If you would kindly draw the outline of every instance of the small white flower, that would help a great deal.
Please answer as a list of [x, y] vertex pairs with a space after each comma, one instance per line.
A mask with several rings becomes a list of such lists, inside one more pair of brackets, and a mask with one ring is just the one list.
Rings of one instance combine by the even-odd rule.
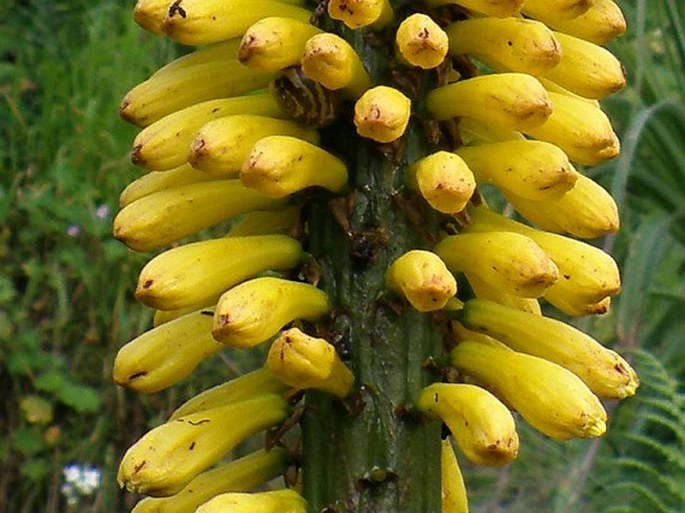
[[101, 478], [101, 471], [95, 467], [89, 467], [82, 470], [81, 478], [77, 484], [80, 492], [84, 495], [90, 495], [100, 486]]
[[70, 483], [62, 483], [60, 490], [62, 494], [66, 499], [69, 505], [73, 505], [77, 503], [77, 495], [72, 484]]
[[61, 488], [62, 494], [66, 497], [68, 502], [71, 504], [77, 500], [79, 496], [90, 496], [100, 486], [101, 482], [102, 474], [101, 470], [93, 466], [83, 467], [77, 464], [71, 464], [62, 469], [64, 481]]
[[72, 483], [77, 482], [81, 473], [81, 470], [79, 466], [75, 464], [71, 464], [63, 468], [62, 472], [64, 479], [67, 483]]
[[100, 219], [105, 219], [109, 214], [110, 210], [108, 205], [106, 204], [101, 204], [96, 210], [96, 217]]

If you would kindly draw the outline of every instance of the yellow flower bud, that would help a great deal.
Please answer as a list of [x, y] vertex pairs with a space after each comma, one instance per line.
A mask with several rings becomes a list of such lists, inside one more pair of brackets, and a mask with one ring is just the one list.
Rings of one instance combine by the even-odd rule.
[[266, 116], [244, 115], [232, 115], [210, 121], [202, 126], [197, 132], [190, 146], [187, 156], [188, 162], [195, 168], [219, 178], [228, 177], [235, 177], [240, 171], [246, 159], [257, 142], [267, 136], [289, 136], [301, 139], [315, 145], [319, 144], [319, 136], [317, 131], [313, 128], [291, 120], [276, 119]]
[[172, 386], [188, 376], [201, 362], [222, 349], [221, 345], [211, 336], [212, 309], [194, 311], [145, 332], [121, 347], [116, 356], [113, 367], [113, 379], [119, 385], [143, 393], [154, 393]]
[[474, 175], [461, 157], [450, 152], [438, 151], [414, 163], [409, 170], [409, 174], [412, 185], [418, 189], [426, 201], [437, 211], [448, 214], [454, 214], [462, 211], [474, 193], [476, 186], [476, 181]]
[[573, 19], [584, 14], [595, 2], [595, 0], [526, 0], [522, 7], [522, 13], [529, 17], [542, 21], [546, 23], [550, 20], [561, 19]]
[[137, 0], [133, 13], [134, 19], [138, 25], [149, 32], [156, 34], [162, 34], [161, 24], [168, 11], [169, 4], [168, 0]]
[[403, 58], [412, 65], [425, 69], [431, 69], [440, 65], [446, 57], [449, 47], [448, 37], [444, 30], [428, 16], [424, 14], [416, 13], [405, 18], [399, 26], [396, 33], [396, 45]]
[[153, 496], [168, 496], [180, 491], [197, 475], [216, 463], [239, 443], [248, 437], [283, 421], [289, 413], [289, 407], [286, 400], [275, 394], [267, 394], [261, 396], [181, 417], [158, 426], [147, 433], [128, 449], [121, 462], [117, 477], [119, 485], [133, 491]]
[[209, 44], [240, 36], [254, 23], [263, 18], [271, 16], [283, 16], [307, 22], [311, 15], [311, 11], [284, 1], [270, 0], [233, 0], [229, 2], [223, 1], [197, 1], [185, 0], [172, 5], [180, 4], [177, 9], [170, 8], [162, 24], [162, 29], [164, 33], [174, 40], [187, 45], [202, 45]]
[[358, 134], [381, 143], [389, 143], [402, 136], [408, 124], [411, 112], [411, 100], [395, 88], [384, 86], [376, 86], [363, 94], [355, 104], [354, 122]]
[[460, 448], [473, 463], [479, 465], [505, 465], [517, 457], [519, 440], [512, 414], [502, 402], [484, 388], [469, 384], [435, 383], [423, 389], [417, 402], [417, 406], [420, 410], [431, 412], [440, 417], [447, 425]]
[[403, 295], [416, 310], [423, 312], [434, 311], [444, 307], [450, 297], [456, 294], [457, 287], [456, 280], [439, 257], [432, 252], [421, 250], [411, 250], [401, 256], [390, 265], [385, 274], [385, 282], [387, 287]]
[[571, 19], [564, 19], [556, 18], [548, 20], [548, 25], [556, 30], [591, 42], [599, 45], [603, 45], [626, 32], [626, 20], [619, 6], [612, 0], [595, 0], [594, 4], [583, 14]]
[[515, 232], [530, 237], [543, 249], [556, 264], [563, 279], [559, 279], [545, 291], [544, 298], [568, 315], [585, 315], [591, 313], [600, 313], [608, 307], [607, 298], [618, 293], [621, 287], [618, 267], [613, 258], [599, 248], [581, 241], [560, 235], [539, 230], [507, 218], [490, 210], [486, 207], [476, 207], [468, 209], [471, 223], [466, 230], [470, 232], [484, 232], [502, 230]]
[[557, 199], [564, 196], [576, 183], [579, 175], [564, 152], [553, 144], [531, 140], [509, 140], [461, 147], [455, 151], [471, 169], [479, 183], [485, 182], [492, 183], [504, 191], [510, 191], [522, 197], [537, 200]]
[[266, 270], [282, 270], [294, 267], [298, 264], [302, 255], [302, 248], [298, 241], [283, 235], [258, 235], [243, 237], [227, 237], [200, 241], [174, 247], [154, 257], [141, 271], [136, 292], [136, 298], [146, 305], [163, 310], [171, 310], [214, 303], [223, 292], [246, 279]]
[[531, 298], [540, 297], [559, 277], [559, 271], [543, 250], [530, 238], [513, 233], [503, 232], [471, 233], [462, 233], [446, 237], [434, 247], [434, 252], [444, 260], [448, 268], [454, 272], [463, 272], [476, 275], [491, 285], [509, 294]]
[[393, 10], [388, 0], [330, 0], [328, 3], [328, 12], [331, 18], [342, 21], [348, 27], [352, 29], [357, 29], [362, 27], [371, 26], [375, 29], [380, 29], [393, 19]]
[[467, 54], [484, 63], [498, 71], [512, 71], [526, 73], [536, 76], [556, 66], [561, 58], [560, 46], [551, 30], [542, 23], [532, 20], [513, 17], [502, 18], [488, 17], [474, 17], [452, 23], [446, 28], [450, 44], [450, 54], [455, 55]]
[[233, 222], [227, 236], [230, 237], [236, 237], [285, 233], [289, 232], [298, 219], [300, 213], [300, 209], [297, 205], [282, 210], [262, 211], [255, 211], [242, 215]]
[[312, 37], [307, 41], [301, 61], [301, 66], [305, 75], [330, 90], [340, 90], [343, 95], [351, 99], [356, 99], [364, 93], [371, 86], [371, 80], [358, 54], [347, 41], [337, 35], [330, 33], [322, 33]]
[[503, 343], [493, 337], [477, 331], [473, 331], [467, 328], [459, 321], [451, 321], [450, 325], [452, 334], [454, 335], [454, 339], [458, 342], [470, 340], [504, 349], [511, 349]]
[[619, 60], [608, 50], [596, 44], [562, 33], [558, 32], [554, 34], [561, 46], [563, 56], [559, 64], [546, 72], [544, 76], [553, 82], [585, 98], [600, 99], [618, 91], [625, 86], [626, 79], [623, 67]]
[[285, 17], [274, 16], [261, 19], [249, 27], [243, 36], [237, 56], [239, 61], [247, 66], [264, 71], [275, 72], [281, 69], [298, 64], [302, 56], [307, 39], [322, 31], [308, 22]]
[[519, 213], [531, 222], [548, 231], [568, 233], [579, 238], [595, 238], [617, 232], [619, 225], [619, 215], [616, 203], [610, 194], [600, 185], [584, 175], [577, 174], [577, 180], [574, 186], [566, 193], [559, 197], [535, 200], [521, 197], [512, 192], [505, 192], [505, 196]]
[[264, 195], [274, 197], [283, 197], [311, 186], [320, 186], [335, 192], [340, 191], [347, 182], [347, 169], [344, 163], [330, 153], [310, 143], [288, 136], [268, 136], [257, 142], [244, 163], [239, 177], [246, 186], [256, 189]]
[[268, 353], [265, 366], [279, 379], [297, 389], [315, 388], [338, 397], [344, 397], [349, 393], [354, 381], [354, 376], [340, 359], [334, 347], [323, 339], [309, 336], [295, 327], [282, 333], [273, 343]]
[[613, 351], [604, 347], [591, 337], [571, 326], [558, 320], [513, 309], [488, 301], [475, 299], [466, 302], [459, 315], [460, 319], [467, 327], [496, 337], [514, 350], [541, 357], [559, 364], [575, 373], [601, 398], [623, 398], [633, 395], [639, 384], [639, 380], [636, 373], [626, 361]]
[[483, 279], [477, 274], [467, 272], [466, 277], [472, 290], [477, 298], [486, 299], [509, 307], [539, 315], [541, 314], [541, 307], [538, 299], [518, 296], [506, 292]]
[[566, 153], [571, 161], [586, 165], [595, 165], [617, 156], [620, 150], [620, 143], [607, 116], [600, 109], [583, 98], [552, 92], [547, 92], [552, 106], [551, 114], [545, 122], [541, 125], [522, 128], [525, 133], [538, 140], [549, 142], [558, 146]]
[[448, 438], [441, 440], [441, 513], [469, 513], [467, 495], [462, 473], [450, 440]]
[[229, 511], [233, 513], [307, 513], [307, 503], [301, 495], [292, 489], [286, 489], [255, 493], [228, 493], [219, 495], [200, 506], [195, 513], [224, 513]]
[[525, 131], [542, 126], [552, 114], [552, 104], [548, 93], [537, 79], [524, 73], [497, 73], [470, 78], [436, 88], [428, 94], [426, 103], [428, 111], [438, 121], [464, 116], [476, 118], [487, 124], [510, 129]]
[[602, 404], [580, 378], [560, 365], [538, 357], [471, 341], [459, 343], [451, 354], [452, 364], [461, 371], [477, 380], [517, 411], [533, 427], [549, 437], [561, 440], [601, 436], [605, 432], [607, 416]]
[[260, 450], [238, 459], [199, 474], [194, 478], [179, 492], [169, 497], [146, 497], [137, 504], [130, 513], [180, 513], [194, 511], [198, 506], [219, 494], [230, 492], [239, 492], [246, 491], [261, 485], [280, 474], [284, 473], [289, 463], [289, 459], [284, 449], [277, 447], [267, 450]]
[[261, 277], [252, 279], [230, 289], [221, 296], [215, 309], [212, 333], [215, 339], [228, 346], [246, 348], [259, 344], [277, 333], [283, 326], [296, 319], [315, 320], [329, 311], [328, 295], [312, 285], [274, 277]]
[[193, 396], [176, 409], [168, 419], [173, 420], [191, 414], [230, 404], [261, 395], [272, 393], [282, 394], [288, 390], [287, 385], [276, 379], [268, 369], [260, 368], [203, 391]]

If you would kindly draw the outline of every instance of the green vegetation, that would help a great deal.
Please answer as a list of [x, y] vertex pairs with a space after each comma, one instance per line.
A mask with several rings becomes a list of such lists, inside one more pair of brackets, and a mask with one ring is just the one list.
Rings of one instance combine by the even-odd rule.
[[[151, 312], [133, 301], [135, 277], [144, 260], [111, 237], [111, 223], [121, 189], [138, 173], [127, 157], [135, 130], [117, 117], [118, 104], [126, 91], [183, 49], [143, 33], [132, 21], [131, 5], [105, 1], [9, 0], [0, 36], [0, 395], [0, 512], [60, 511], [124, 512], [130, 510], [134, 499], [116, 490], [115, 468], [125, 447], [193, 392], [189, 385], [145, 399], [117, 389], [111, 381], [111, 363], [117, 348], [149, 325]], [[518, 464], [502, 471], [464, 469], [475, 512], [547, 511], [557, 513], [681, 512], [685, 499], [685, 318], [685, 145], [685, 8], [678, 0], [621, 2], [630, 21], [630, 31], [612, 47], [628, 69], [630, 87], [604, 102], [624, 143], [621, 158], [593, 169], [596, 179], [611, 190], [623, 213], [621, 234], [601, 242], [621, 261], [624, 290], [608, 315], [584, 323], [598, 338], [630, 355], [644, 383], [636, 397], [615, 408], [609, 433], [604, 439], [558, 444], [524, 428]], [[72, 463], [102, 469], [102, 484], [92, 494], [70, 502], [62, 491], [63, 468]], [[217, 358], [200, 368], [194, 387], [214, 384], [244, 362]]]

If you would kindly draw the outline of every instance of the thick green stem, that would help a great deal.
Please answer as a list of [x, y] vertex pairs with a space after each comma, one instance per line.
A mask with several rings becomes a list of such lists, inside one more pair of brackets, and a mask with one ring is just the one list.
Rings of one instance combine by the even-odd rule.
[[[430, 248], [433, 220], [421, 201], [409, 197], [405, 183], [406, 167], [428, 152], [423, 130], [419, 123], [412, 123], [402, 143], [397, 145], [382, 145], [358, 138], [346, 115], [348, 125], [340, 123], [322, 137], [328, 148], [345, 159], [350, 173], [348, 196], [335, 198], [319, 193], [313, 194], [307, 210], [310, 250], [320, 274], [319, 286], [329, 293], [334, 303], [333, 319], [323, 335], [335, 344], [356, 376], [355, 392], [342, 403], [318, 392], [308, 392], [302, 425], [304, 489], [310, 512], [344, 513], [440, 513], [440, 422], [422, 422], [407, 413], [421, 389], [436, 378], [424, 365], [429, 357], [441, 352], [441, 332], [433, 316], [416, 312], [406, 303], [391, 295], [384, 287], [384, 273], [390, 263], [410, 248]], [[357, 38], [356, 45], [371, 70], [382, 60], [387, 67], [387, 49], [368, 48]]]

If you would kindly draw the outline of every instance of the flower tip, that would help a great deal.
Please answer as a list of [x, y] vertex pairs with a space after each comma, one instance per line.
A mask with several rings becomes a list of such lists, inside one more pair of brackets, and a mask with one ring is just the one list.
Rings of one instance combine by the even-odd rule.
[[449, 41], [447, 33], [441, 28], [428, 16], [424, 14], [416, 13], [406, 18], [400, 25], [396, 34], [396, 44], [401, 55], [409, 64], [424, 69], [430, 69], [435, 68], [443, 62], [449, 50]]
[[406, 129], [411, 112], [411, 100], [398, 90], [388, 86], [377, 86], [365, 92], [355, 104], [354, 123], [357, 129], [357, 134], [381, 143], [389, 143], [401, 137]]
[[606, 431], [607, 426], [605, 420], [600, 418], [592, 417], [589, 422], [585, 429], [584, 433], [586, 437], [598, 437], [604, 435]]
[[638, 375], [631, 369], [629, 376], [629, 380], [624, 387], [617, 390], [617, 395], [619, 399], [631, 397], [636, 393], [640, 385], [640, 380]]

